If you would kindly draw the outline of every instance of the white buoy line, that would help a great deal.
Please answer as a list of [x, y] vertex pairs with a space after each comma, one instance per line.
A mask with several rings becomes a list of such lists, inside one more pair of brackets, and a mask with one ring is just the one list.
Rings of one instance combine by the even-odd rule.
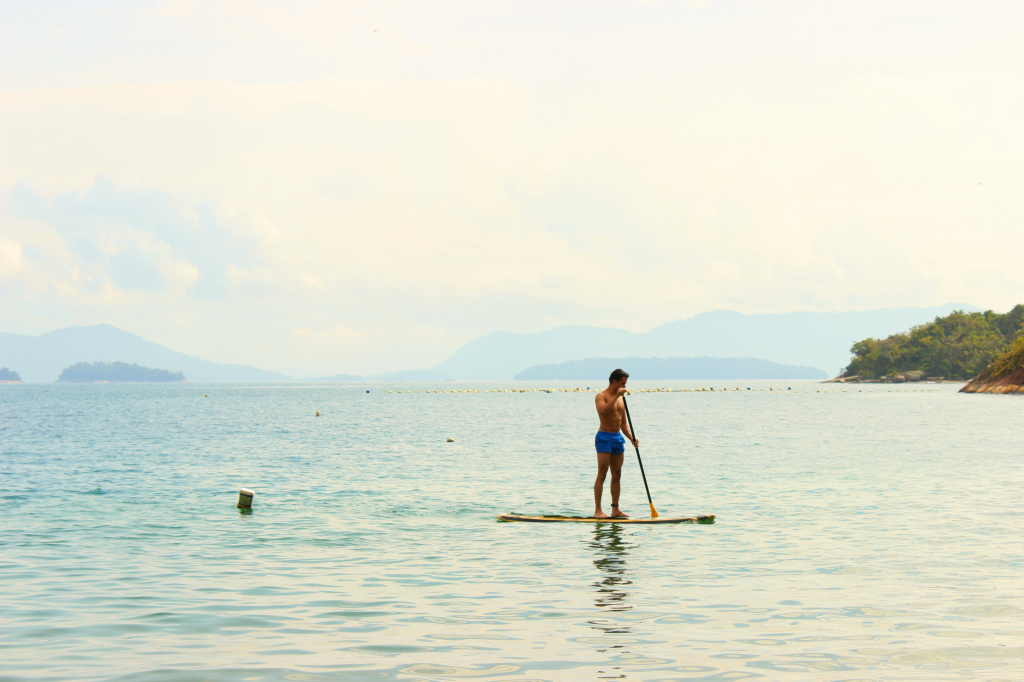
[[[781, 394], [818, 393], [834, 394], [849, 393], [849, 389], [802, 389], [768, 387], [764, 388], [738, 387], [702, 387], [698, 388], [650, 388], [632, 389], [627, 391], [627, 395], [662, 393], [741, 392], [763, 392], [777, 395]], [[520, 393], [598, 393], [599, 389], [578, 388], [510, 388], [488, 389], [455, 389], [387, 390], [388, 394], [439, 394]], [[941, 392], [941, 389], [935, 388], [908, 389], [890, 388], [887, 392]], [[860, 388], [855, 392], [864, 393], [866, 389]], [[867, 392], [875, 392], [875, 389], [867, 389]]]

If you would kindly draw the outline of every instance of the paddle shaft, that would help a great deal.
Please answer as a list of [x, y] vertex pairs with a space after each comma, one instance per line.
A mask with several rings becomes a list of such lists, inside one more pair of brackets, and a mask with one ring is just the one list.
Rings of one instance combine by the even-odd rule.
[[[652, 515], [652, 518], [658, 518], [658, 514], [654, 507], [639, 451], [638, 445], [634, 445], [640, 468]], [[624, 394], [622, 398], [631, 434], [634, 441], [637, 440], [635, 430], [634, 430], [625, 396]]]

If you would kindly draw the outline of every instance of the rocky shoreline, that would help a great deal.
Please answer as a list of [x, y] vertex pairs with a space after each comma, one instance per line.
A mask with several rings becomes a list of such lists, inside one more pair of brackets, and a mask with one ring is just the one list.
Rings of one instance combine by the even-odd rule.
[[974, 379], [962, 388], [960, 392], [969, 393], [1021, 394], [1024, 395], [1024, 367], [1013, 374], [1003, 378], [991, 381], [983, 381], [978, 378]]
[[923, 371], [912, 371], [901, 374], [879, 378], [872, 378], [856, 376], [844, 377], [837, 377], [821, 383], [861, 384], [863, 383], [874, 384], [925, 383], [937, 384], [940, 383], [963, 383], [967, 380], [957, 379], [949, 379], [939, 376], [929, 376]]
[[960, 391], [966, 393], [1024, 394], [1024, 337], [1022, 337], [1011, 350], [995, 360], [980, 374], [965, 385]]

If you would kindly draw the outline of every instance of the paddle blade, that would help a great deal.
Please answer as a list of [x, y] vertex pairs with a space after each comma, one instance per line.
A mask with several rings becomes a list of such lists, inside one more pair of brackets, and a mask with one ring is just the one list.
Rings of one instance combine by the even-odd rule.
[[660, 516], [659, 515], [654, 506], [652, 502], [650, 505], [651, 514], [651, 518], [657, 518]]

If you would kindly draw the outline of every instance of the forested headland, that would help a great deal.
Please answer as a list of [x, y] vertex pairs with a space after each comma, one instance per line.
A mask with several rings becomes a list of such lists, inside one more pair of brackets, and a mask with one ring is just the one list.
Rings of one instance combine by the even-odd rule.
[[22, 380], [20, 376], [17, 371], [12, 370], [6, 367], [2, 367], [0, 370], [0, 381], [9, 382], [21, 382]]
[[992, 311], [968, 313], [957, 311], [943, 317], [937, 317], [934, 322], [915, 326], [909, 332], [892, 335], [885, 339], [869, 338], [855, 343], [851, 349], [854, 357], [841, 376], [876, 380], [916, 371], [923, 372], [930, 377], [942, 377], [946, 379], [967, 380], [979, 374], [997, 357], [1009, 351], [1016, 340], [1024, 335], [1024, 304], [1019, 304], [1006, 314], [999, 314]]
[[173, 373], [167, 370], [150, 368], [115, 361], [110, 363], [96, 362], [91, 364], [84, 362], [77, 363], [63, 370], [57, 381], [68, 383], [118, 382], [183, 382], [187, 380], [182, 372]]

